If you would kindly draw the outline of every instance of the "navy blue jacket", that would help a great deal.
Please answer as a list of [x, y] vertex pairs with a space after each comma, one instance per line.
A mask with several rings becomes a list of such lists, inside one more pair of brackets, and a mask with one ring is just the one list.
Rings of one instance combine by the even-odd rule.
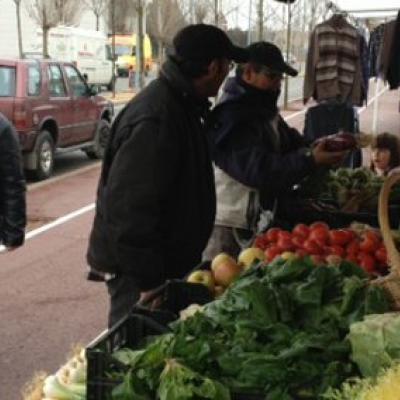
[[233, 178], [245, 185], [259, 190], [261, 203], [264, 209], [270, 209], [275, 199], [285, 194], [298, 182], [315, 170], [315, 164], [314, 159], [306, 154], [307, 147], [304, 138], [296, 129], [289, 127], [282, 117], [278, 115], [279, 147], [274, 146], [275, 133], [270, 123], [277, 114], [276, 101], [265, 101], [265, 95], [260, 91], [254, 89], [243, 83], [236, 77], [228, 80], [224, 88], [224, 93], [218, 105], [214, 108], [212, 116], [212, 124], [208, 134], [211, 146], [213, 160], [217, 166]]

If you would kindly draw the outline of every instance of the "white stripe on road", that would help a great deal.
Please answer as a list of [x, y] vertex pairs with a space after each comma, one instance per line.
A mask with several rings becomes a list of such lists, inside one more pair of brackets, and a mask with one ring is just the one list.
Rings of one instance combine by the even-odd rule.
[[[91, 203], [91, 204], [70, 213], [64, 216], [59, 218], [52, 222], [29, 232], [26, 235], [25, 240], [28, 240], [69, 221], [95, 209], [95, 203]], [[360, 114], [365, 111], [370, 104], [371, 104], [386, 91], [389, 89], [386, 87], [370, 100], [368, 105], [362, 108], [357, 112]], [[298, 112], [290, 115], [284, 119], [288, 121], [293, 118], [306, 112], [307, 108], [306, 108]], [[5, 247], [0, 244], [0, 253], [5, 251]]]
[[[76, 218], [82, 215], [95, 209], [95, 202], [88, 205], [79, 209], [59, 218], [48, 224], [42, 226], [27, 233], [24, 240], [28, 240], [33, 238], [56, 227]], [[6, 251], [5, 246], [0, 246], [0, 252]]]

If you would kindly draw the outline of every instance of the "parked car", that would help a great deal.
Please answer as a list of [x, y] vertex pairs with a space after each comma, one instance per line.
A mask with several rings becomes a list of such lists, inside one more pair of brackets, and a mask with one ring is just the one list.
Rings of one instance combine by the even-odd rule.
[[24, 158], [24, 168], [37, 179], [46, 179], [52, 174], [55, 153], [81, 149], [91, 158], [102, 158], [110, 132], [110, 125], [113, 114], [113, 104], [97, 94], [93, 87], [89, 87], [78, 70], [72, 63], [49, 60], [0, 60], [0, 111], [8, 117], [15, 126], [19, 136]]

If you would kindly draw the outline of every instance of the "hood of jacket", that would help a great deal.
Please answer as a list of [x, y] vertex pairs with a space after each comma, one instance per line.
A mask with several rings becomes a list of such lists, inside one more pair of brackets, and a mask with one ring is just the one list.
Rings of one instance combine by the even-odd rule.
[[191, 80], [183, 75], [177, 63], [173, 59], [172, 57], [169, 57], [166, 62], [162, 65], [160, 73], [160, 77], [164, 79], [167, 82], [177, 95], [181, 96], [185, 102], [190, 102], [195, 108], [200, 115], [206, 115], [210, 108], [211, 103], [209, 102], [207, 98], [202, 98], [197, 95], [193, 84]]

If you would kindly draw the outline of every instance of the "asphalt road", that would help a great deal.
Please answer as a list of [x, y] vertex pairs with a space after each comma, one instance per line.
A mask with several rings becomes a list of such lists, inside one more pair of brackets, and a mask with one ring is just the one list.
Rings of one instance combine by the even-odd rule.
[[[21, 387], [38, 371], [55, 372], [65, 359], [72, 346], [78, 343], [85, 345], [105, 328], [108, 298], [103, 284], [86, 282], [85, 275], [87, 269], [85, 258], [88, 237], [93, 217], [93, 205], [100, 169], [100, 162], [87, 166], [84, 153], [75, 156], [71, 153], [61, 157], [57, 164], [59, 176], [46, 182], [31, 185], [27, 195], [30, 224], [28, 238], [24, 247], [12, 253], [0, 253], [0, 339], [0, 400], [21, 400]], [[379, 111], [380, 131], [398, 132], [399, 121], [397, 92], [386, 92], [382, 97]], [[282, 112], [289, 124], [301, 130], [304, 122], [304, 110], [300, 101], [291, 105], [290, 111]], [[361, 116], [361, 129], [368, 132], [371, 125], [372, 107], [369, 107]], [[68, 171], [60, 172], [69, 164]]]

